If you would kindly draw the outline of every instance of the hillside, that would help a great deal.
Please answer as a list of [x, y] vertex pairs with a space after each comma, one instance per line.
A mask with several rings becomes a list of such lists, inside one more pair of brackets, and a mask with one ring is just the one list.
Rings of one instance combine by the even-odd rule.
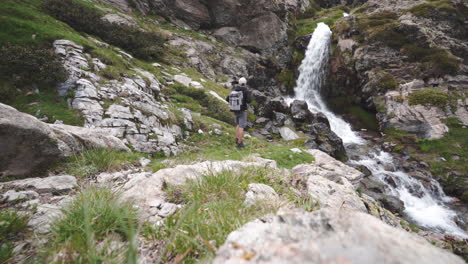
[[[467, 260], [468, 190], [467, 180], [468, 138], [468, 37], [467, 26], [468, 2], [464, 0], [328, 1], [314, 0], [2, 0], [0, 12], [0, 263], [415, 263], [462, 263]], [[246, 77], [253, 99], [247, 110], [246, 148], [236, 148], [234, 116], [225, 100], [240, 77]]]

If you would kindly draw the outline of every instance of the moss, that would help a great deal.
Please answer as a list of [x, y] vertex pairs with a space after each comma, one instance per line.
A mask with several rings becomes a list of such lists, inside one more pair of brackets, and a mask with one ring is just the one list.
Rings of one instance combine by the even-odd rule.
[[385, 91], [392, 90], [396, 90], [398, 87], [398, 82], [391, 73], [389, 73], [385, 71], [379, 71], [376, 73], [378, 77], [376, 82], [373, 86], [377, 89], [382, 89]]
[[277, 81], [281, 84], [285, 85], [288, 95], [294, 93], [294, 88], [296, 84], [296, 78], [294, 72], [284, 69], [277, 75]]
[[382, 113], [386, 113], [387, 111], [385, 104], [385, 100], [383, 96], [376, 96], [373, 101], [377, 112]]
[[416, 91], [409, 95], [408, 99], [410, 105], [416, 105], [435, 106], [441, 108], [445, 107], [447, 105], [448, 101], [448, 95], [446, 92], [433, 88], [429, 88], [417, 91]]
[[349, 8], [345, 6], [338, 6], [328, 9], [323, 9], [322, 11], [318, 12], [311, 18], [297, 20], [294, 24], [295, 30], [295, 38], [309, 34], [311, 34], [315, 29], [318, 23], [322, 22], [330, 26], [334, 25], [334, 22], [343, 17], [343, 12], [349, 12]]
[[429, 48], [417, 46], [413, 44], [407, 44], [402, 47], [402, 52], [408, 57], [410, 61], [422, 63], [422, 69], [427, 74], [431, 76], [442, 76], [446, 74], [452, 74], [456, 73], [459, 67], [459, 61], [447, 51], [439, 48]]
[[449, 18], [453, 17], [460, 22], [464, 22], [468, 16], [468, 8], [463, 3], [459, 4], [455, 4], [453, 1], [447, 0], [430, 0], [426, 2], [415, 6], [414, 6], [404, 12], [409, 12], [418, 17], [422, 17], [432, 19], [440, 16]]

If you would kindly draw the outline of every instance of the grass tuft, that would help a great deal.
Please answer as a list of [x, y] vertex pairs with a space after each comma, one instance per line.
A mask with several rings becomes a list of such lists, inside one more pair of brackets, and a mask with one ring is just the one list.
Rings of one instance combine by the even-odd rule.
[[416, 105], [435, 106], [440, 108], [444, 108], [447, 104], [449, 100], [449, 97], [447, 93], [443, 91], [436, 89], [432, 88], [428, 88], [422, 90], [416, 91], [410, 94], [408, 98], [410, 106], [411, 105]]
[[21, 215], [14, 211], [10, 210], [2, 210], [0, 213], [0, 263], [7, 263], [13, 257], [14, 253], [13, 254], [14, 244], [11, 242], [19, 238], [20, 234], [26, 231], [29, 219], [29, 216]]
[[53, 262], [84, 263], [136, 263], [137, 258], [135, 241], [138, 227], [138, 217], [136, 212], [131, 203], [122, 201], [119, 194], [107, 189], [95, 187], [90, 187], [80, 193], [71, 203], [62, 210], [62, 216], [54, 221], [51, 226], [52, 235], [47, 254], [54, 257]]

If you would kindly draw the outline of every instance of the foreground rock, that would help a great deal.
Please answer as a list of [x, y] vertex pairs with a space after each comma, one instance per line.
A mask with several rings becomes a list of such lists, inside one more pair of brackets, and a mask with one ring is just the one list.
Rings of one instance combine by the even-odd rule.
[[63, 158], [86, 148], [105, 148], [128, 151], [128, 148], [117, 138], [110, 135], [106, 131], [88, 128], [83, 128], [61, 125], [49, 125], [40, 121], [34, 117], [30, 115], [22, 113], [11, 107], [0, 103], [0, 181], [7, 178], [26, 177], [30, 177], [36, 175], [41, 175], [53, 163]]
[[344, 210], [323, 209], [312, 213], [298, 212], [289, 212], [276, 216], [270, 215], [246, 224], [229, 235], [225, 243], [218, 251], [213, 264], [272, 263], [353, 263], [368, 264], [383, 263], [396, 264], [407, 263], [460, 264], [465, 263], [462, 259], [446, 251], [435, 247], [423, 239], [412, 234], [389, 226], [372, 216], [360, 212]]

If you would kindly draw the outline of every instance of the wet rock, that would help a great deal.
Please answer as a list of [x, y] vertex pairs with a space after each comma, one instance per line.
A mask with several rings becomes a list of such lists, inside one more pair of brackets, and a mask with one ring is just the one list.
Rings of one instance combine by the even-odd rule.
[[313, 115], [308, 108], [308, 106], [306, 102], [301, 100], [294, 100], [291, 104], [290, 108], [292, 117], [295, 122], [303, 123], [304, 122], [308, 122], [312, 121], [313, 117]]
[[405, 231], [394, 228], [374, 217], [364, 213], [346, 210], [327, 210], [323, 209], [312, 213], [298, 212], [286, 212], [280, 215], [269, 215], [248, 223], [228, 236], [224, 245], [220, 247], [216, 254], [213, 264], [228, 263], [336, 263], [407, 263], [422, 262], [442, 264], [449, 263], [460, 264], [465, 263], [462, 259], [446, 251], [435, 247], [423, 239]]

